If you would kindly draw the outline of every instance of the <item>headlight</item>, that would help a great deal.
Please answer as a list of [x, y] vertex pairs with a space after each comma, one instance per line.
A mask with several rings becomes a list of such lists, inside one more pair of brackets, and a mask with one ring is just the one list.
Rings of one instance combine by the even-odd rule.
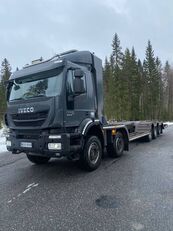
[[61, 150], [61, 143], [48, 143], [48, 149], [51, 150]]

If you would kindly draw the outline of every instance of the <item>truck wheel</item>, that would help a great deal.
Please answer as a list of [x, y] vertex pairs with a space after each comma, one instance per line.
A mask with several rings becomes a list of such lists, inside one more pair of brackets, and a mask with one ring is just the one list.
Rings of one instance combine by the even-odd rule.
[[92, 171], [98, 168], [101, 163], [102, 153], [102, 148], [100, 140], [95, 136], [91, 136], [86, 140], [83, 151], [80, 156], [80, 163], [84, 169], [89, 170], [87, 171]]
[[156, 139], [157, 137], [157, 127], [153, 127], [152, 130], [152, 139]]
[[26, 154], [26, 155], [30, 162], [31, 161], [33, 163], [40, 165], [41, 164], [45, 164], [51, 159], [48, 157], [36, 156], [28, 154]]
[[119, 157], [123, 154], [125, 144], [124, 146], [124, 140], [123, 136], [121, 132], [117, 132], [114, 140], [112, 145], [108, 145], [107, 147], [107, 151], [108, 155], [114, 158]]
[[145, 138], [144, 136], [146, 142], [151, 142], [152, 140], [152, 128], [149, 134], [149, 136], [148, 134]]
[[161, 124], [160, 127], [160, 134], [163, 134], [163, 128]]
[[157, 136], [160, 136], [161, 132], [161, 128], [159, 124], [157, 127]]

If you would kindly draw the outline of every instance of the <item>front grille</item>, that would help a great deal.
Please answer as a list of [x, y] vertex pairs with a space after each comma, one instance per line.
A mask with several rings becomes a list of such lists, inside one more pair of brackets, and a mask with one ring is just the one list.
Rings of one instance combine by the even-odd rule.
[[40, 112], [33, 113], [19, 114], [12, 114], [12, 119], [15, 125], [18, 126], [24, 127], [25, 125], [25, 127], [30, 126], [42, 126], [42, 125], [45, 121], [48, 115], [48, 111], [44, 111]]

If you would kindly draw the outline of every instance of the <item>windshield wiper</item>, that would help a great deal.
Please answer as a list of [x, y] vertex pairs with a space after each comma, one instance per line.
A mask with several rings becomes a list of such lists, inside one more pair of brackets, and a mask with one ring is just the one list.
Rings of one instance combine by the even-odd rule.
[[10, 100], [11, 101], [23, 100], [25, 99], [21, 97], [19, 98], [18, 98]]
[[45, 97], [45, 95], [43, 94], [38, 95], [29, 97], [27, 97], [27, 99], [40, 97]]

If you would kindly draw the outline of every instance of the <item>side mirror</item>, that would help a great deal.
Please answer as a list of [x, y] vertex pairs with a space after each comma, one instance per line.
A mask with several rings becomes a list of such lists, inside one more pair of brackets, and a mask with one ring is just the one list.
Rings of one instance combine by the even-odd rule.
[[79, 95], [84, 93], [85, 91], [84, 83], [83, 79], [82, 79], [78, 77], [76, 77], [73, 82], [74, 87], [74, 91], [75, 95]]
[[75, 79], [76, 78], [82, 78], [84, 76], [84, 72], [80, 69], [76, 69], [74, 72]]

